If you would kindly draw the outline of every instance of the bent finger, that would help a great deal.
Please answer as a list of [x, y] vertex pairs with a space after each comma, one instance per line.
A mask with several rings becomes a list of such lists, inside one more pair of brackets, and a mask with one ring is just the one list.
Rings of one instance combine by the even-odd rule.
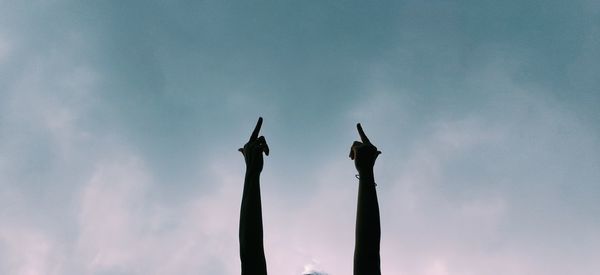
[[355, 156], [355, 148], [359, 146], [363, 145], [363, 143], [358, 141], [354, 141], [350, 149], [350, 151], [349, 155], [350, 159], [354, 160]]
[[258, 139], [259, 145], [261, 149], [262, 149], [265, 154], [266, 155], [268, 156], [270, 151], [268, 145], [264, 136], [260, 136]]

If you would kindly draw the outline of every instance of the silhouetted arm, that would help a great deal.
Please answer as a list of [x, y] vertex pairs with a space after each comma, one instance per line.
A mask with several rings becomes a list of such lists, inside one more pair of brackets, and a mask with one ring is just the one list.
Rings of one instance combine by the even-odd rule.
[[246, 169], [241, 207], [240, 216], [239, 238], [240, 246], [240, 254], [242, 275], [266, 275], [267, 273], [263, 242], [263, 232], [261, 202], [260, 189], [260, 176], [263, 166], [263, 151], [267, 156], [269, 153], [269, 149], [263, 136], [257, 137], [262, 124], [262, 119], [260, 117], [248, 143], [244, 147], [238, 150], [244, 155], [246, 165]]
[[372, 144], [364, 133], [360, 124], [356, 125], [362, 142], [355, 141], [351, 149], [350, 158], [354, 160], [356, 168], [359, 174], [359, 184], [355, 238], [354, 267], [354, 275], [380, 275], [380, 240], [381, 236], [380, 223], [380, 215], [373, 170], [376, 158], [381, 152]]

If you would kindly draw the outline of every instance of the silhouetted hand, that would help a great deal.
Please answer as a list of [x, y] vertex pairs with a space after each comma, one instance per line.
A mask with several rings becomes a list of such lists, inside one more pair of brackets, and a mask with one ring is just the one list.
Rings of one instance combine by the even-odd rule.
[[356, 141], [352, 144], [351, 149], [349, 156], [355, 162], [355, 166], [359, 174], [365, 173], [371, 173], [378, 155], [382, 153], [373, 145], [365, 134], [362, 128], [360, 123], [357, 123], [357, 129], [359, 134], [362, 142]]
[[263, 168], [263, 151], [268, 157], [269, 153], [269, 148], [263, 135], [258, 137], [262, 124], [263, 119], [260, 116], [254, 130], [251, 135], [249, 141], [245, 144], [243, 148], [237, 149], [242, 153], [244, 157], [247, 169], [247, 172], [256, 172], [260, 173]]

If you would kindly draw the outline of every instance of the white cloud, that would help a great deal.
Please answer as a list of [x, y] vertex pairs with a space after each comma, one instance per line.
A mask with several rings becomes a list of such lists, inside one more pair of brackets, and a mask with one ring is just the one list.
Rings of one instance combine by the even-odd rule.
[[326, 275], [328, 274], [322, 271], [317, 270], [314, 264], [308, 264], [304, 266], [304, 270], [302, 273], [302, 275]]
[[61, 247], [50, 237], [46, 235], [44, 231], [37, 228], [22, 226], [11, 224], [3, 224], [0, 228], [0, 255], [2, 255], [2, 260], [0, 260], [0, 270], [3, 274], [20, 275], [28, 275], [61, 274], [60, 270], [64, 260], [61, 256]]
[[237, 203], [231, 203], [238, 200], [237, 183], [233, 183], [230, 176], [222, 173], [220, 168], [213, 169], [214, 182], [219, 186], [214, 193], [177, 205], [166, 205], [152, 200], [150, 195], [152, 178], [138, 159], [125, 156], [111, 159], [110, 162], [99, 166], [95, 174], [82, 192], [79, 220], [79, 237], [77, 241], [77, 254], [81, 256], [74, 264], [84, 264], [85, 274], [96, 274], [100, 272], [123, 272], [129, 274], [195, 274], [204, 270], [216, 269], [227, 274], [233, 274], [240, 268], [230, 263], [237, 262]]

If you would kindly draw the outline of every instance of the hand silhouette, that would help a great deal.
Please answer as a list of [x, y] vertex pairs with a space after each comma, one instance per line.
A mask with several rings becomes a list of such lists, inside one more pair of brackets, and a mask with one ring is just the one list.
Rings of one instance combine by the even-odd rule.
[[366, 172], [372, 172], [375, 162], [378, 156], [381, 152], [373, 145], [365, 134], [362, 128], [360, 123], [357, 123], [357, 129], [359, 134], [362, 142], [356, 141], [352, 144], [349, 156], [355, 162], [355, 166], [359, 174]]
[[269, 153], [269, 148], [266, 142], [266, 139], [262, 136], [258, 137], [262, 124], [263, 119], [260, 116], [254, 130], [251, 135], [249, 141], [245, 144], [243, 148], [237, 149], [243, 154], [247, 168], [247, 172], [261, 172], [263, 168], [263, 151], [268, 157]]

